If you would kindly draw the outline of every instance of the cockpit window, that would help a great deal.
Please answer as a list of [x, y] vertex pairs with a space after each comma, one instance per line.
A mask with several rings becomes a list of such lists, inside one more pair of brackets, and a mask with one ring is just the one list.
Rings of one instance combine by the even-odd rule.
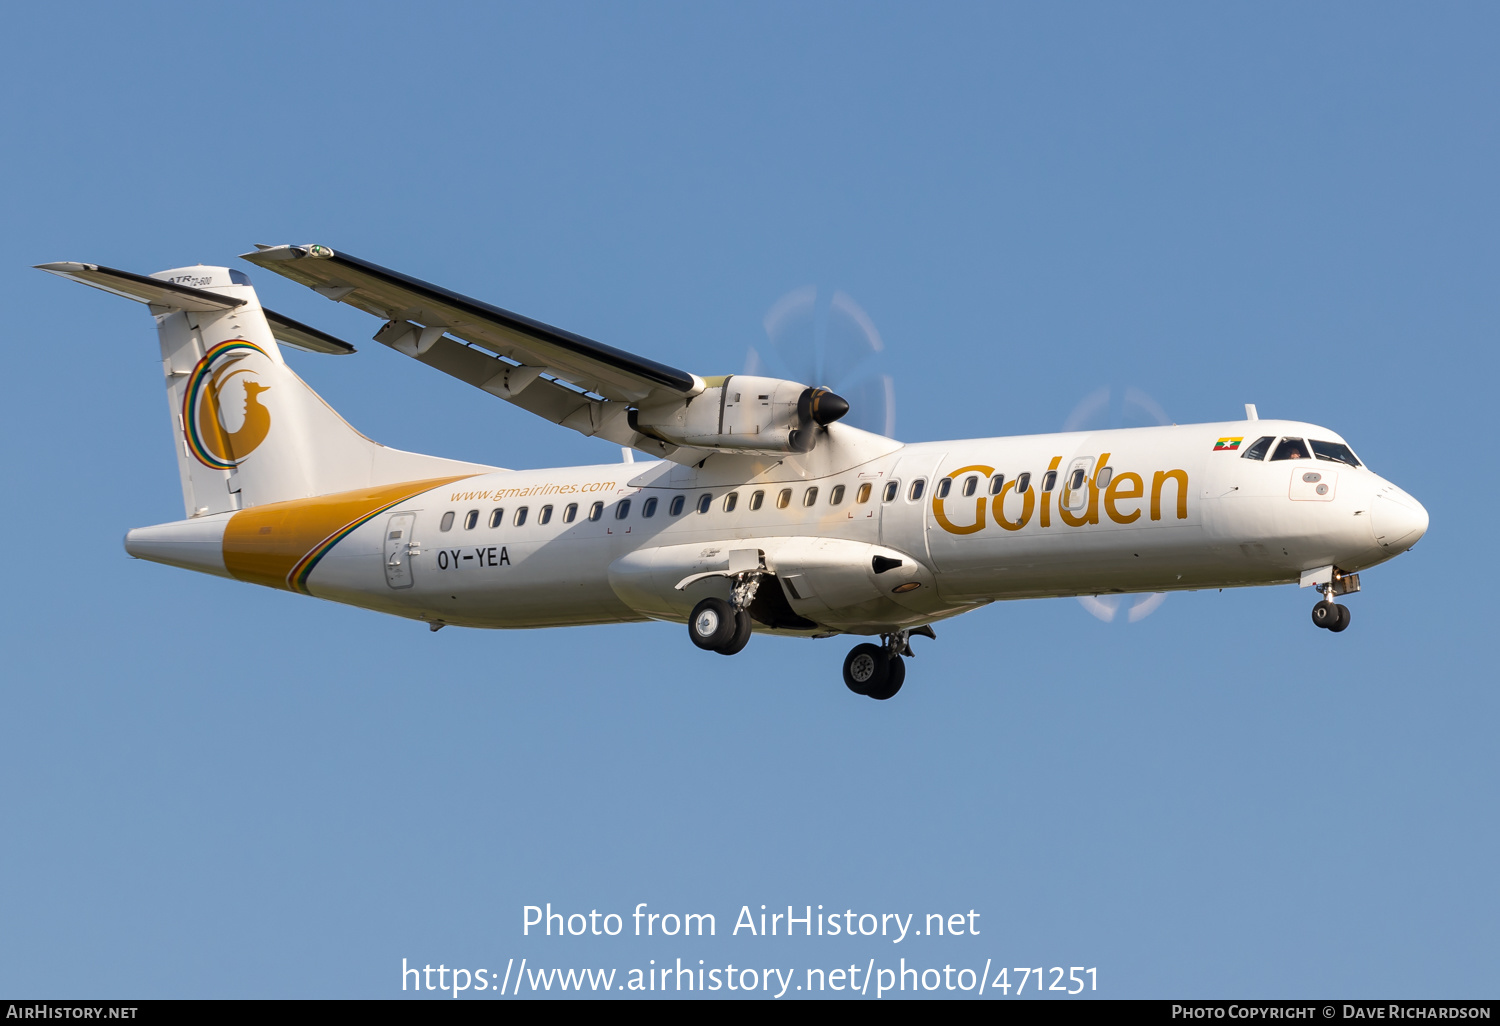
[[1261, 436], [1253, 444], [1242, 453], [1242, 458], [1260, 461], [1264, 460], [1272, 444], [1275, 440], [1274, 436]]
[[1296, 459], [1311, 459], [1303, 440], [1299, 438], [1288, 437], [1283, 439], [1270, 459], [1276, 461]]
[[1349, 448], [1345, 444], [1329, 441], [1311, 440], [1310, 444], [1315, 455], [1318, 459], [1335, 462], [1339, 462], [1354, 467], [1358, 467], [1362, 465]]

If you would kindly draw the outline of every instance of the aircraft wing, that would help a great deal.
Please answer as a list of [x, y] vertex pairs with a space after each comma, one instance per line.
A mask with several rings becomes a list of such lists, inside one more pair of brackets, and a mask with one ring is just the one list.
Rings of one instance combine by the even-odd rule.
[[714, 450], [672, 444], [652, 434], [642, 434], [631, 424], [639, 407], [683, 402], [704, 391], [706, 382], [691, 373], [635, 355], [320, 245], [259, 247], [242, 259], [306, 285], [328, 298], [374, 314], [387, 323], [374, 335], [376, 341], [555, 423], [684, 463], [698, 462]]

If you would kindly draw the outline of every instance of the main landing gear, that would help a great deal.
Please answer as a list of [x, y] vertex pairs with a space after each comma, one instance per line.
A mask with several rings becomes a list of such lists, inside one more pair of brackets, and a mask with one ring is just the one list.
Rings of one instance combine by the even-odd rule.
[[691, 639], [698, 648], [726, 655], [735, 655], [744, 649], [751, 637], [753, 622], [748, 610], [759, 587], [760, 577], [755, 572], [737, 575], [730, 600], [713, 597], [703, 599], [693, 608], [688, 625]]
[[935, 638], [935, 633], [929, 625], [908, 630], [903, 630], [881, 636], [881, 645], [863, 643], [854, 647], [844, 661], [843, 674], [845, 685], [856, 694], [883, 701], [892, 698], [902, 687], [905, 677], [905, 665], [902, 656], [914, 656], [908, 639], [913, 635]]

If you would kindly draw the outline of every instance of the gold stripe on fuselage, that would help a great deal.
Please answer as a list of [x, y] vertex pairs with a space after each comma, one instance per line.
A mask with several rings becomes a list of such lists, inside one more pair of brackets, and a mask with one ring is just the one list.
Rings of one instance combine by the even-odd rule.
[[460, 475], [377, 486], [315, 497], [271, 503], [239, 511], [228, 522], [222, 539], [225, 568], [239, 580], [293, 591], [288, 575], [304, 557], [341, 529], [383, 507], [472, 475]]

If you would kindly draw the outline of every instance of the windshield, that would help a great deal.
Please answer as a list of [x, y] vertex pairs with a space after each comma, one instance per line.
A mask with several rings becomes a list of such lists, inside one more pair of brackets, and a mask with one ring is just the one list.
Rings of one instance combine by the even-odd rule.
[[1342, 443], [1318, 440], [1314, 439], [1310, 441], [1313, 452], [1318, 459], [1323, 460], [1342, 463], [1354, 467], [1362, 466], [1361, 462], [1357, 459], [1348, 446]]
[[1263, 436], [1256, 440], [1242, 455], [1243, 459], [1264, 460], [1271, 444], [1275, 441], [1275, 436]]
[[1299, 438], [1287, 437], [1281, 441], [1271, 459], [1273, 461], [1296, 459], [1307, 459], [1311, 458], [1306, 449], [1304, 441]]

